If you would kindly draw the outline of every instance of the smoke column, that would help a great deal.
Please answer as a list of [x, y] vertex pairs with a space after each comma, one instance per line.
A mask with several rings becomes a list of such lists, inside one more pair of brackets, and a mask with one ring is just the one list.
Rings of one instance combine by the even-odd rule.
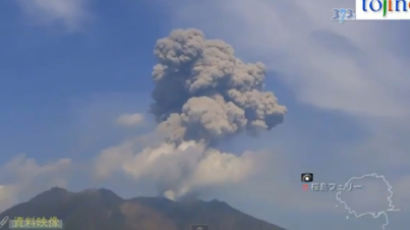
[[237, 155], [230, 153], [225, 153], [215, 148], [213, 143], [222, 141], [226, 138], [242, 132], [255, 133], [271, 129], [282, 122], [287, 109], [278, 103], [277, 99], [272, 92], [264, 91], [265, 67], [260, 63], [252, 64], [243, 62], [235, 56], [233, 48], [221, 40], [207, 40], [201, 31], [195, 29], [175, 30], [168, 37], [158, 40], [154, 52], [158, 61], [153, 70], [153, 79], [155, 83], [155, 88], [152, 95], [154, 102], [151, 109], [158, 123], [157, 132], [161, 134], [163, 140], [156, 145], [146, 147], [139, 151], [130, 143], [105, 150], [100, 157], [99, 162], [102, 167], [107, 166], [107, 161], [113, 158], [115, 154], [120, 154], [122, 160], [117, 165], [126, 173], [131, 175], [136, 179], [149, 178], [155, 181], [164, 195], [171, 199], [176, 199], [200, 188], [231, 182], [240, 182], [254, 169], [253, 156], [250, 152]]

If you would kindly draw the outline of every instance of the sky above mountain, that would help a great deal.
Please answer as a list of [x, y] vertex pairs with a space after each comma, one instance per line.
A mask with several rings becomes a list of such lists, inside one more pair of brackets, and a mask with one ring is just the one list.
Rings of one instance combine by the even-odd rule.
[[[161, 58], [157, 44], [158, 39], [169, 37], [172, 30], [192, 28], [202, 32], [204, 40], [219, 39], [232, 46], [234, 53], [228, 59], [236, 58], [247, 64], [264, 63], [263, 92], [274, 92], [278, 105], [287, 107], [283, 122], [262, 132], [235, 132], [252, 126], [237, 116], [233, 126], [223, 126], [222, 133], [206, 126], [201, 134], [189, 132], [198, 140], [206, 138], [207, 144], [200, 143], [199, 149], [212, 149], [222, 160], [252, 159], [252, 164], [232, 164], [236, 170], [213, 172], [233, 176], [219, 182], [213, 177], [206, 177], [207, 183], [197, 183], [198, 177], [171, 180], [173, 185], [190, 185], [188, 190], [203, 199], [216, 198], [227, 201], [241, 210], [290, 229], [375, 229], [382, 221], [367, 217], [346, 221], [344, 208], [335, 208], [334, 193], [307, 193], [302, 191], [299, 173], [307, 171], [315, 172], [316, 180], [343, 183], [351, 177], [374, 172], [385, 175], [393, 186], [395, 204], [402, 211], [391, 214], [390, 229], [401, 229], [409, 224], [408, 216], [410, 180], [409, 154], [410, 82], [407, 69], [410, 48], [408, 22], [346, 22], [342, 24], [332, 20], [333, 8], [354, 8], [354, 1], [319, 0], [314, 3], [306, 1], [243, 0], [207, 1], [124, 0], [112, 1], [80, 0], [19, 0], [0, 2], [0, 47], [0, 128], [0, 210], [9, 207], [53, 186], [62, 186], [76, 191], [92, 187], [107, 187], [126, 197], [166, 194], [174, 199], [181, 190], [169, 190], [169, 180], [160, 180], [171, 170], [156, 163], [148, 170], [135, 171], [147, 164], [125, 164], [123, 159], [144, 162], [143, 158], [120, 158], [118, 153], [134, 156], [158, 146], [175, 151], [176, 146], [162, 146], [158, 141], [158, 119], [175, 110], [150, 112], [151, 104], [164, 106], [163, 101], [167, 99], [150, 95], [159, 87], [152, 75], [155, 64], [169, 65], [170, 61]], [[199, 111], [194, 108], [181, 115], [187, 124], [197, 120], [185, 114]], [[224, 94], [222, 99], [205, 99], [206, 103], [229, 104]], [[170, 165], [187, 164], [188, 158], [183, 161], [172, 161]], [[370, 196], [376, 199], [381, 195], [375, 190]], [[213, 63], [211, 54], [203, 63]], [[246, 172], [246, 177], [238, 176], [238, 172]], [[194, 174], [197, 170], [183, 169]], [[185, 135], [184, 140], [193, 141]], [[208, 47], [221, 47], [214, 44]]]

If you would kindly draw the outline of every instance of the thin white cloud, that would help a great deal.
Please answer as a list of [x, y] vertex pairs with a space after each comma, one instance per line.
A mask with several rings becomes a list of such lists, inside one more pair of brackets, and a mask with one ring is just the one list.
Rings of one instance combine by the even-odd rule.
[[1, 176], [0, 174], [1, 180], [4, 184], [0, 184], [0, 211], [5, 209], [34, 195], [47, 189], [54, 186], [65, 187], [67, 182], [66, 177], [66, 172], [70, 169], [71, 163], [71, 159], [60, 159], [56, 161], [41, 165], [37, 163], [35, 159], [29, 158], [23, 155], [14, 158], [9, 162], [0, 168]]
[[49, 25], [53, 25], [57, 24], [62, 25], [69, 30], [75, 30], [79, 29], [84, 22], [88, 20], [90, 16], [87, 10], [87, 0], [17, 0], [17, 2], [25, 13], [30, 17], [30, 21], [41, 24]]
[[143, 114], [137, 113], [133, 113], [135, 114], [124, 114], [118, 117], [117, 122], [117, 124], [124, 126], [127, 126], [132, 127], [136, 126], [140, 124], [144, 121], [144, 117]]

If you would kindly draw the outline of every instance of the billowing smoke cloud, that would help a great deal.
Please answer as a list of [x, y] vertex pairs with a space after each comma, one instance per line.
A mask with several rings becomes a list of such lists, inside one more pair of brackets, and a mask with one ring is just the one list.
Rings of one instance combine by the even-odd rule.
[[154, 67], [153, 76], [156, 85], [153, 94], [154, 103], [151, 109], [159, 124], [156, 131], [163, 137], [163, 141], [141, 149], [133, 142], [127, 142], [122, 145], [105, 150], [97, 161], [97, 172], [101, 175], [107, 175], [119, 168], [136, 179], [149, 178], [157, 182], [161, 192], [168, 197], [174, 199], [201, 188], [229, 182], [238, 182], [245, 178], [253, 169], [253, 154], [249, 153], [238, 155], [222, 152], [214, 147], [215, 142], [244, 131], [257, 132], [270, 129], [283, 121], [286, 108], [278, 103], [277, 99], [272, 92], [264, 91], [265, 70], [262, 63], [251, 64], [245, 63], [235, 57], [233, 48], [221, 40], [207, 40], [201, 31], [194, 29], [187, 30], [175, 30], [169, 36], [158, 41], [154, 51], [159, 63]]
[[247, 64], [235, 57], [233, 48], [221, 40], [206, 40], [200, 30], [191, 29], [173, 31], [170, 36], [158, 41], [154, 52], [159, 62], [154, 68], [153, 75], [156, 85], [153, 95], [155, 101], [152, 110], [159, 121], [163, 121], [170, 127], [177, 128], [178, 133], [173, 133], [173, 138], [189, 140], [195, 140], [202, 139], [211, 140], [234, 134], [243, 130], [270, 129], [283, 121], [286, 108], [278, 104], [276, 97], [270, 92], [263, 91], [265, 73], [263, 63]]

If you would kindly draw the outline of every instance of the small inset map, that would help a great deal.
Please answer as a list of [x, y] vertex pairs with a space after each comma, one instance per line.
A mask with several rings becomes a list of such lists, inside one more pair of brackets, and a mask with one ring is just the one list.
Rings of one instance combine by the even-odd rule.
[[395, 207], [393, 200], [394, 191], [392, 187], [384, 175], [379, 175], [375, 173], [371, 173], [358, 177], [351, 177], [345, 184], [346, 186], [350, 184], [358, 184], [362, 186], [362, 189], [349, 191], [340, 191], [336, 193], [336, 200], [345, 208], [348, 213], [347, 220], [351, 214], [356, 218], [360, 218], [366, 216], [370, 216], [375, 219], [382, 217], [385, 219], [384, 223], [381, 227], [381, 229], [385, 230], [389, 223], [389, 212], [395, 212], [400, 210]]

